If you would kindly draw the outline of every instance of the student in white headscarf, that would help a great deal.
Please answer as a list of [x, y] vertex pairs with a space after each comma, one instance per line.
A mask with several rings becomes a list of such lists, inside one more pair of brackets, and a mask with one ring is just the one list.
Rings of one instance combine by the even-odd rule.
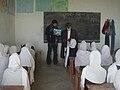
[[27, 42], [27, 43], [22, 46], [22, 47], [26, 46], [29, 50], [34, 59], [35, 59], [35, 50], [34, 46], [30, 43]]
[[80, 45], [76, 54], [75, 61], [75, 67], [78, 66], [82, 66], [79, 68], [83, 69], [81, 68], [84, 67], [89, 64], [89, 57], [90, 53], [91, 52], [87, 51], [87, 43], [83, 40]]
[[8, 45], [4, 45], [4, 56], [9, 56], [8, 52], [9, 50], [9, 46]]
[[65, 67], [67, 67], [69, 60], [68, 62], [69, 55], [70, 57], [72, 52], [73, 54], [73, 52], [76, 53], [76, 50], [74, 50], [77, 44], [76, 40], [75, 39], [71, 39], [69, 43], [68, 41], [67, 48], [67, 49], [65, 57]]
[[3, 77], [3, 74], [5, 70], [8, 66], [8, 57], [3, 56], [1, 52], [0, 53], [0, 85]]
[[24, 90], [30, 90], [30, 88], [28, 76], [27, 71], [21, 66], [19, 57], [17, 53], [13, 53], [10, 57], [9, 59], [9, 63], [8, 67], [4, 72], [3, 76], [2, 85], [23, 85], [24, 86]]
[[35, 62], [32, 56], [27, 47], [23, 47], [21, 50], [20, 55], [21, 65], [24, 67], [28, 67], [30, 72], [29, 71], [30, 75], [30, 83], [31, 85], [34, 81], [34, 74], [35, 66]]
[[102, 48], [101, 55], [102, 53], [102, 57], [100, 58], [102, 58], [101, 63], [102, 66], [108, 66], [113, 63], [113, 60], [111, 55], [110, 54], [110, 48], [106, 45], [105, 44]]
[[96, 43], [94, 41], [90, 43], [90, 51], [97, 50]]
[[116, 73], [120, 68], [120, 50], [119, 48], [116, 52], [115, 57], [116, 62], [111, 65], [108, 69], [107, 82], [109, 83], [113, 83]]
[[106, 74], [106, 70], [105, 69], [101, 67], [101, 55], [99, 51], [98, 50], [94, 50], [96, 51], [92, 51], [90, 54], [90, 58], [89, 56], [90, 62], [91, 63], [84, 68], [83, 69], [81, 77], [81, 86], [82, 90], [86, 88], [86, 83], [85, 85], [86, 81], [86, 80], [92, 83], [101, 84], [105, 82]]
[[113, 82], [113, 84], [116, 90], [120, 90], [120, 68], [116, 73], [115, 78]]
[[17, 46], [11, 46], [9, 49], [9, 54], [12, 55], [13, 53], [17, 53]]

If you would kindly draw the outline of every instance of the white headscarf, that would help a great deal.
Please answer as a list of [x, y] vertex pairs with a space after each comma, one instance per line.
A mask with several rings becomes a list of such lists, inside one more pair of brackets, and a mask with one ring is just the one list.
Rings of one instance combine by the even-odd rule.
[[97, 50], [96, 45], [96, 43], [94, 42], [91, 43], [91, 48], [90, 49], [91, 51], [96, 50]]
[[21, 65], [24, 66], [31, 67], [30, 74], [30, 83], [32, 84], [34, 81], [34, 72], [35, 66], [35, 62], [32, 56], [27, 47], [23, 47], [21, 50], [20, 57], [21, 61]]
[[11, 46], [9, 49], [9, 53], [10, 55], [17, 52], [17, 47], [15, 46]]
[[27, 42], [26, 45], [27, 48], [30, 49], [31, 49], [32, 44]]
[[30, 90], [29, 79], [28, 78], [27, 71], [21, 67], [20, 61], [19, 57], [17, 53], [13, 53], [10, 57], [9, 59], [9, 63], [8, 67], [5, 71], [3, 76], [2, 85], [24, 85], [24, 90]]
[[116, 53], [115, 55], [116, 65], [120, 66], [120, 48]]
[[69, 45], [70, 48], [75, 48], [75, 47], [77, 43], [75, 39], [71, 39]]
[[81, 87], [84, 87], [85, 82], [85, 78], [86, 79], [91, 82], [94, 83], [100, 84], [105, 82], [106, 74], [106, 70], [105, 69], [101, 67], [101, 55], [99, 51], [95, 50], [96, 51], [92, 51], [90, 54], [90, 58], [89, 56], [90, 62], [90, 64], [85, 67], [82, 72], [81, 79]]
[[75, 66], [85, 66], [89, 64], [89, 57], [90, 53], [91, 52], [87, 51], [87, 45], [85, 41], [82, 41], [76, 54], [75, 61]]
[[27, 42], [26, 45], [26, 46], [29, 50], [34, 59], [35, 59], [35, 51], [32, 49], [31, 48], [33, 45], [32, 44]]
[[34, 59], [35, 59], [35, 51], [32, 49], [29, 50]]
[[119, 69], [116, 73], [115, 78], [113, 82], [113, 84], [116, 90], [120, 90], [120, 71]]
[[[120, 49], [117, 50], [116, 54], [115, 54], [115, 60], [117, 61], [111, 65], [108, 69], [107, 81], [108, 83], [113, 83], [117, 71], [118, 71], [117, 66], [120, 66]], [[116, 66], [116, 65], [118, 65]]]
[[8, 60], [9, 62], [8, 57], [3, 56], [1, 53], [0, 51], [0, 85], [3, 77], [3, 74], [5, 70], [8, 66]]
[[9, 47], [8, 45], [4, 45], [4, 56], [10, 56], [8, 55]]
[[103, 66], [112, 64], [113, 60], [112, 62], [112, 56], [110, 54], [110, 48], [106, 45], [105, 44], [102, 48], [102, 55], [101, 59], [102, 57], [101, 65], [103, 65]]

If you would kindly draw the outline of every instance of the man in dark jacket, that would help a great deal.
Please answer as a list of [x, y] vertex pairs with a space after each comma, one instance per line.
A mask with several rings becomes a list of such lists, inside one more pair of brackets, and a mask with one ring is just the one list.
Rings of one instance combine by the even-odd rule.
[[57, 58], [57, 50], [58, 42], [58, 38], [55, 34], [54, 36], [54, 29], [58, 29], [57, 25], [57, 21], [56, 20], [52, 20], [51, 24], [46, 28], [46, 32], [45, 33], [47, 36], [48, 46], [47, 57], [46, 61], [48, 65], [51, 65], [52, 61], [51, 58], [52, 49], [53, 51], [53, 56], [54, 54], [53, 59], [53, 63], [56, 65], [58, 63]]
[[[76, 30], [72, 29], [72, 24], [71, 23], [67, 23], [66, 25], [66, 29], [62, 32], [62, 39], [61, 52], [61, 56], [60, 54], [61, 58], [65, 58], [64, 51], [65, 53], [65, 49], [67, 46], [67, 41], [71, 41], [69, 40], [74, 39], [77, 41], [78, 41], [77, 33]], [[70, 48], [69, 55], [69, 57], [75, 57], [76, 56], [77, 48], [77, 44], [76, 47], [72, 49], [73, 48]], [[71, 34], [70, 35], [70, 36], [67, 35]]]

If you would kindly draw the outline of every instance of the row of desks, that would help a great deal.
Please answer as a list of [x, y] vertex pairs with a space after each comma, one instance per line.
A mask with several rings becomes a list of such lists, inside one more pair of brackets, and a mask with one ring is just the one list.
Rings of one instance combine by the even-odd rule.
[[24, 86], [14, 85], [7, 85], [3, 86], [4, 85], [0, 86], [0, 90], [23, 90]]
[[[70, 62], [69, 60], [68, 71], [70, 79], [72, 82], [74, 89], [75, 90], [80, 90], [80, 84], [81, 74], [80, 67], [75, 67], [75, 58], [73, 57], [71, 57], [69, 58]], [[108, 83], [98, 84], [89, 84], [91, 83], [87, 84], [88, 90], [115, 90], [115, 89], [112, 83]]]

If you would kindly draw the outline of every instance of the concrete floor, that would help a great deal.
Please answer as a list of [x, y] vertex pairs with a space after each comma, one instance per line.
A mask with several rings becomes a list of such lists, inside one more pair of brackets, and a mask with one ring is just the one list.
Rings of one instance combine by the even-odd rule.
[[[73, 90], [72, 84], [69, 78], [66, 68], [64, 68], [63, 63], [63, 61], [61, 60], [59, 60], [59, 64], [57, 65], [51, 65], [51, 67], [48, 67], [45, 62], [46, 61], [43, 61], [38, 57], [36, 62], [37, 64], [35, 75], [35, 82], [32, 86], [32, 88], [31, 86], [32, 90]], [[39, 63], [40, 63], [40, 65], [38, 64]], [[41, 61], [39, 62], [39, 61], [39, 60]]]

